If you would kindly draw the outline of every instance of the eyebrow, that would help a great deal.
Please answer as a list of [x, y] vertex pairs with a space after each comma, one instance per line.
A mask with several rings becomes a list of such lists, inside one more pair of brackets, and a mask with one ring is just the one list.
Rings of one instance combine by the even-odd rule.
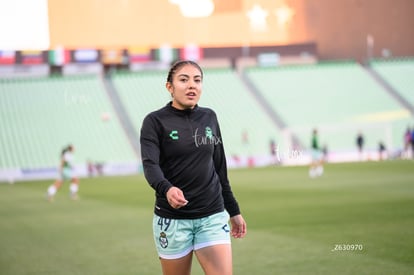
[[[184, 76], [185, 77], [190, 78], [190, 76], [186, 74], [179, 74], [178, 77]], [[195, 75], [194, 78], [199, 77], [201, 78], [201, 75]]]

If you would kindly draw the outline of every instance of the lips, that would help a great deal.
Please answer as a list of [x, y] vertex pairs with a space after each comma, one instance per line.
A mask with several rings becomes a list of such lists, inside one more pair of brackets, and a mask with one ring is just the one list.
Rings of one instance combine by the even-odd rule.
[[196, 97], [196, 93], [192, 92], [190, 92], [185, 95], [189, 98], [193, 98]]

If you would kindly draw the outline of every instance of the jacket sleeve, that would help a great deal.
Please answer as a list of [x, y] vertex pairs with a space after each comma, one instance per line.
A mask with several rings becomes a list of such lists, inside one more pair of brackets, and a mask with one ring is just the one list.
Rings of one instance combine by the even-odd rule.
[[165, 178], [163, 173], [159, 164], [160, 152], [160, 141], [161, 137], [160, 128], [159, 124], [156, 122], [155, 118], [150, 115], [148, 115], [144, 120], [142, 125], [140, 137], [141, 152], [141, 156], [143, 165], [144, 174], [146, 179], [149, 184], [157, 193], [165, 196], [166, 193], [173, 185]]
[[240, 214], [240, 211], [238, 203], [232, 192], [227, 173], [227, 168], [226, 159], [222, 139], [221, 132], [217, 121], [217, 135], [221, 142], [218, 142], [215, 146], [213, 158], [216, 172], [218, 174], [222, 188], [222, 194], [224, 201], [225, 208], [231, 217]]

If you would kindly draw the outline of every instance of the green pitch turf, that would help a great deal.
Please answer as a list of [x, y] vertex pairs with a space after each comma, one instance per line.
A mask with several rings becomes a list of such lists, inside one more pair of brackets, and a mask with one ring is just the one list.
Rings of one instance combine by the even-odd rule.
[[[299, 274], [414, 274], [414, 161], [392, 161], [326, 165], [322, 178], [310, 179], [306, 167], [273, 167], [252, 169], [230, 170], [229, 177], [248, 225], [248, 233], [245, 239], [233, 241], [234, 275]], [[153, 243], [151, 229], [154, 194], [141, 175], [123, 177], [108, 177], [85, 179], [81, 181], [79, 201], [70, 201], [67, 183], [62, 187], [53, 203], [45, 201], [45, 193], [50, 181], [29, 182], [12, 184], [0, 184], [0, 274], [12, 275], [25, 274], [162, 274]], [[193, 274], [203, 274], [197, 262], [193, 263]]]

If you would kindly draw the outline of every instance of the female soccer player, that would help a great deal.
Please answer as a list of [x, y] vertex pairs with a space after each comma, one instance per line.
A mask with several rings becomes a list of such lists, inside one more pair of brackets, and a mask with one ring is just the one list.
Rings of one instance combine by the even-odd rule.
[[[143, 165], [146, 179], [156, 194], [153, 222], [153, 234], [164, 275], [185, 275], [191, 273], [193, 251], [206, 275], [232, 275], [232, 257], [230, 237], [241, 238], [245, 236], [247, 228], [228, 180], [225, 154], [219, 126], [215, 112], [210, 109], [197, 106], [202, 92], [203, 72], [197, 63], [190, 61], [179, 61], [172, 65], [167, 77], [166, 88], [171, 95], [172, 101], [162, 108], [147, 115], [142, 124], [140, 140]], [[230, 217], [231, 228], [227, 225]]]
[[324, 170], [323, 166], [324, 162], [323, 156], [323, 152], [319, 145], [319, 141], [317, 128], [312, 131], [311, 146], [311, 158], [312, 158], [309, 170], [309, 176], [312, 178], [320, 176], [323, 174]]
[[71, 199], [76, 200], [78, 199], [79, 182], [78, 178], [74, 175], [73, 168], [73, 155], [74, 149], [73, 145], [69, 145], [62, 150], [60, 163], [59, 172], [60, 173], [59, 177], [53, 184], [48, 187], [47, 192], [47, 196], [49, 201], [53, 201], [55, 195], [62, 185], [63, 181], [70, 180], [70, 185], [69, 187], [70, 191]]

